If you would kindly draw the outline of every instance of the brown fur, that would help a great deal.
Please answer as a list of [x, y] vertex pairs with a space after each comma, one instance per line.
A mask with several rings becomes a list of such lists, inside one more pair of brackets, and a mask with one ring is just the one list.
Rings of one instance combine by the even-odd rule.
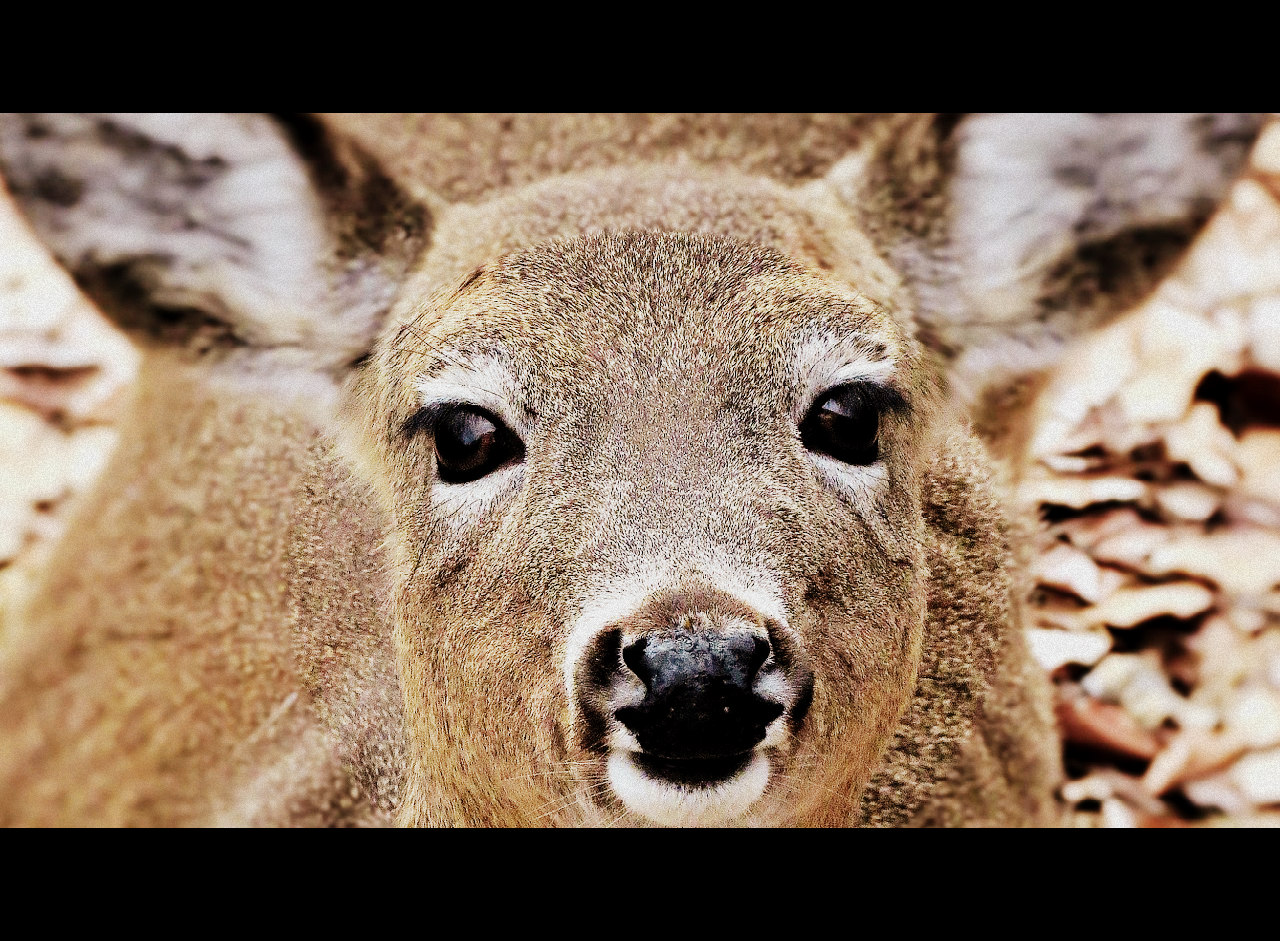
[[[765, 572], [787, 617], [770, 628], [777, 652], [814, 676], [809, 714], [769, 753], [770, 785], [740, 822], [777, 825], [1051, 824], [1060, 769], [1044, 681], [1022, 643], [1016, 537], [1000, 510], [986, 454], [958, 405], [1030, 400], [1066, 325], [1086, 329], [1146, 285], [1166, 259], [1164, 231], [1194, 229], [1242, 157], [1251, 121], [1189, 124], [1207, 164], [1178, 217], [1154, 228], [1143, 206], [1122, 220], [1070, 226], [1063, 252], [1031, 270], [1028, 309], [1002, 332], [1037, 348], [1034, 364], [975, 379], [963, 358], [996, 343], [992, 326], [947, 318], [974, 298], [966, 278], [959, 171], [975, 174], [966, 148], [988, 125], [922, 116], [379, 116], [238, 123], [256, 150], [303, 169], [314, 195], [284, 211], [321, 246], [311, 295], [280, 276], [255, 296], [217, 287], [281, 266], [252, 236], [228, 250], [215, 225], [190, 257], [68, 241], [98, 197], [99, 177], [58, 136], [101, 143], [105, 160], [143, 166], [178, 187], [201, 166], [189, 228], [229, 211], [218, 190], [238, 166], [162, 129], [120, 133], [111, 122], [9, 122], [0, 143], [11, 187], [64, 262], [153, 344], [118, 451], [0, 661], [0, 820], [9, 824], [293, 824], [562, 825], [646, 822], [614, 792], [589, 707], [568, 693], [574, 624], [609, 592], [660, 571], [648, 605], [619, 622], [626, 637], [673, 612], [709, 626], [756, 617], [722, 573]], [[431, 439], [417, 431], [418, 383], [483, 352], [513, 387], [492, 390], [530, 429], [519, 477], [485, 504], [442, 496]], [[816, 471], [794, 428], [804, 395], [796, 365], [840, 345], [872, 360], [890, 358], [902, 409], [881, 417], [884, 483], [848, 491]], [[217, 349], [170, 330], [177, 296], [183, 324], [218, 324]], [[1019, 427], [999, 406], [983, 417], [1012, 455]], [[120, 219], [169, 215], [124, 201]], [[335, 423], [318, 392], [341, 383]], [[1124, 205], [1108, 168], [1105, 207]], [[1115, 148], [1082, 144], [1100, 167]], [[1081, 157], [1059, 176], [1079, 188]], [[230, 282], [204, 275], [226, 260]]]

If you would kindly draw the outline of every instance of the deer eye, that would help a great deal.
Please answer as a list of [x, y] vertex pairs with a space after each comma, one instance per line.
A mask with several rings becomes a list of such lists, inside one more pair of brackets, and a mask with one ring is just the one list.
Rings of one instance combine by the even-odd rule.
[[823, 393], [815, 402], [799, 427], [802, 443], [811, 452], [827, 456], [850, 465], [860, 466], [873, 464], [879, 459], [880, 451], [878, 438], [881, 413], [884, 405], [879, 389], [864, 383], [840, 386]]
[[449, 405], [441, 412], [434, 425], [434, 441], [439, 478], [446, 483], [463, 483], [478, 479], [505, 465], [523, 459], [524, 446], [519, 437], [499, 419], [483, 409], [468, 405]]

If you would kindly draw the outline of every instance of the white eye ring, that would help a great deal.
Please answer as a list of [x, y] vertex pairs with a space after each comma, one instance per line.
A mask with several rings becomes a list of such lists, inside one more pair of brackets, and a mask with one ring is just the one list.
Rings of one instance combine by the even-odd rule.
[[[517, 383], [504, 357], [490, 352], [448, 363], [440, 372], [419, 376], [415, 384], [420, 408], [424, 411], [440, 411], [451, 408], [470, 407], [493, 416], [521, 442], [527, 441], [531, 430], [513, 403], [518, 402]], [[524, 475], [524, 461], [512, 461], [474, 479], [453, 482], [438, 480], [431, 490], [432, 507], [443, 524], [455, 529], [469, 528], [489, 513], [496, 504], [519, 487]]]
[[519, 386], [504, 357], [491, 353], [485, 353], [451, 363], [437, 372], [419, 376], [415, 383], [420, 409], [429, 410], [451, 405], [471, 405], [498, 418], [522, 440], [527, 440], [531, 430], [514, 403], [519, 400]]

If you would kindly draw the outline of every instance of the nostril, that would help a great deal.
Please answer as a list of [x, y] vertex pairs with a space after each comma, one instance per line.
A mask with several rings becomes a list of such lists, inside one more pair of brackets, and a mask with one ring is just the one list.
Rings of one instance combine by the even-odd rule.
[[744, 633], [730, 636], [723, 641], [723, 648], [718, 654], [722, 669], [732, 678], [734, 683], [745, 689], [750, 689], [760, 670], [770, 655], [772, 650], [768, 640], [757, 635]]
[[753, 681], [770, 655], [771, 647], [768, 640], [757, 636], [754, 640], [754, 647], [748, 665], [747, 674], [748, 682]]
[[583, 688], [598, 689], [606, 689], [612, 681], [617, 669], [621, 639], [621, 632], [615, 629], [603, 632], [595, 638], [583, 655], [579, 669], [578, 682]]
[[620, 671], [621, 630], [607, 628], [589, 642], [577, 661], [574, 676], [575, 695], [581, 711], [581, 734], [583, 743], [590, 749], [603, 748], [608, 732], [608, 725], [605, 708], [601, 705], [606, 699]]
[[624, 648], [622, 652], [622, 659], [626, 666], [644, 683], [647, 688], [651, 686], [653, 675], [652, 667], [646, 660], [645, 653], [648, 646], [648, 637], [642, 637]]

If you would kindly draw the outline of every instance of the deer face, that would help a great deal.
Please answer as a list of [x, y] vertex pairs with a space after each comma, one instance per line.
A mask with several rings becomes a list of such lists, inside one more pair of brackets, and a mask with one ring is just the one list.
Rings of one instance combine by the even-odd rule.
[[855, 795], [864, 784], [915, 682], [924, 612], [920, 462], [929, 396], [917, 354], [885, 309], [857, 291], [769, 248], [717, 236], [620, 232], [576, 237], [508, 254], [419, 310], [383, 347], [375, 363], [387, 435], [381, 444], [400, 546], [395, 619], [410, 741], [424, 793], [408, 784], [407, 812], [441, 813], [431, 790], [468, 795], [483, 779], [497, 794], [475, 794], [471, 811], [521, 818], [610, 819], [622, 813], [660, 824], [786, 819], [797, 776]]

